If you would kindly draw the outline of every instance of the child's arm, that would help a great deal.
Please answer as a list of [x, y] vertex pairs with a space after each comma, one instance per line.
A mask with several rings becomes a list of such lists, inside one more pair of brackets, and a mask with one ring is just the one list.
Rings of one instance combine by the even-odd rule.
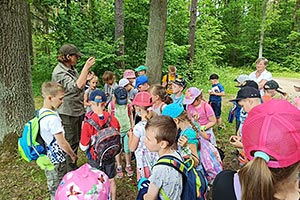
[[190, 149], [192, 153], [192, 158], [194, 162], [194, 167], [196, 168], [199, 164], [199, 159], [197, 151], [197, 148], [195, 144], [188, 144], [188, 146]]
[[55, 139], [56, 139], [58, 144], [62, 149], [65, 152], [71, 157], [72, 161], [72, 163], [75, 163], [78, 158], [76, 154], [75, 154], [70, 146], [70, 145], [66, 140], [62, 132], [55, 134], [54, 135]]
[[216, 119], [215, 115], [211, 115], [213, 116], [208, 117], [209, 122], [204, 126], [206, 126], [206, 130], [212, 127], [216, 124]]
[[84, 93], [84, 106], [87, 107], [91, 105], [91, 104], [88, 100], [88, 93]]
[[133, 152], [137, 149], [140, 138], [139, 138], [133, 134], [133, 133], [132, 129], [130, 129], [127, 134], [128, 136], [128, 145], [131, 152]]
[[144, 200], [156, 200], [158, 196], [159, 192], [159, 188], [152, 183], [150, 182], [149, 188], [148, 191], [144, 196]]

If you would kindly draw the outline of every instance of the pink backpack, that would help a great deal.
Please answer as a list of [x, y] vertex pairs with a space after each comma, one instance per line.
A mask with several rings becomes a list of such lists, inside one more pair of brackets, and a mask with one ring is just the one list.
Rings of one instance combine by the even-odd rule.
[[110, 192], [110, 184], [108, 176], [103, 172], [95, 168], [92, 168], [89, 164], [85, 164], [78, 169], [68, 173], [64, 176], [57, 189], [56, 193], [55, 200], [70, 200], [74, 199], [79, 200], [87, 199], [100, 200], [107, 200]]

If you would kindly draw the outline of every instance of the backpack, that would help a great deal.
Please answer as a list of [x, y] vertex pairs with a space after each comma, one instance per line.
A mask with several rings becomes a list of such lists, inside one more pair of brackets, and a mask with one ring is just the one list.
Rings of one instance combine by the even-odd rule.
[[[196, 170], [193, 166], [193, 164], [189, 164], [189, 162], [193, 162], [192, 159], [186, 159], [184, 162], [175, 157], [170, 155], [166, 155], [161, 157], [154, 166], [159, 165], [166, 165], [172, 167], [182, 174], [183, 180], [183, 185], [181, 197], [181, 200], [205, 200], [205, 197], [207, 189], [207, 181], [205, 177], [200, 171], [196, 171]], [[169, 200], [164, 191], [161, 188], [160, 192], [163, 196], [165, 200]]]
[[22, 135], [18, 140], [18, 150], [22, 158], [28, 162], [32, 160], [37, 160], [40, 155], [45, 155], [46, 153], [45, 143], [40, 134], [40, 129], [39, 124], [40, 120], [47, 116], [52, 115], [56, 115], [55, 113], [49, 110], [46, 110], [39, 115], [37, 110], [34, 118], [27, 122], [24, 126]]
[[110, 126], [111, 119], [111, 115], [110, 115], [106, 123], [102, 126], [101, 126], [92, 119], [90, 118], [86, 119], [85, 122], [86, 122], [92, 126], [97, 130], [97, 133], [95, 137], [95, 141], [92, 147], [94, 151], [94, 156], [92, 156], [97, 163], [99, 163], [100, 168], [102, 166], [103, 162], [107, 161], [111, 161], [116, 155], [120, 153], [121, 149], [120, 133], [114, 128], [115, 127]]

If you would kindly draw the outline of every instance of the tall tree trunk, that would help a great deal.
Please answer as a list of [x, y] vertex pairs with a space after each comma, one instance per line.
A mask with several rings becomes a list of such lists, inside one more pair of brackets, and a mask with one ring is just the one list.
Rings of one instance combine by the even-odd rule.
[[0, 98], [0, 140], [2, 140], [5, 135], [11, 133], [16, 133], [20, 134], [24, 123], [31, 117], [33, 117], [34, 111], [34, 104], [32, 90], [30, 59], [30, 26], [28, 26], [29, 14], [29, 7], [26, 0], [4, 0], [0, 2], [0, 55], [3, 57], [0, 60], [0, 89], [1, 93]]
[[263, 54], [263, 50], [264, 36], [264, 24], [266, 16], [266, 10], [267, 0], [264, 0], [263, 4], [262, 13], [262, 18], [261, 29], [260, 38], [259, 53], [259, 58], [261, 58]]
[[[118, 60], [116, 63], [119, 68], [123, 69], [125, 68], [124, 64], [124, 60], [123, 62], [122, 57], [124, 54], [124, 0], [115, 0], [115, 10], [114, 14], [115, 24], [115, 40], [117, 43], [119, 47], [118, 51], [116, 51], [117, 59]], [[121, 59], [118, 59], [118, 57], [121, 58]]]
[[192, 63], [194, 59], [195, 49], [195, 37], [196, 29], [197, 11], [197, 0], [192, 0], [191, 2], [190, 15], [189, 32], [189, 46], [190, 44], [189, 51], [189, 57], [188, 55], [189, 60], [188, 61]]
[[167, 8], [167, 0], [150, 0], [150, 13], [149, 26], [147, 43], [146, 56], [146, 65], [148, 69], [147, 73], [150, 79], [150, 83], [161, 83], [161, 72], [163, 61], [164, 52], [165, 34], [166, 30]]
[[[297, 12], [299, 8], [299, 0], [296, 0], [294, 10], [293, 18], [291, 28], [292, 32], [294, 29], [295, 24], [297, 24], [298, 26], [298, 21]], [[298, 28], [299, 30], [299, 27]]]

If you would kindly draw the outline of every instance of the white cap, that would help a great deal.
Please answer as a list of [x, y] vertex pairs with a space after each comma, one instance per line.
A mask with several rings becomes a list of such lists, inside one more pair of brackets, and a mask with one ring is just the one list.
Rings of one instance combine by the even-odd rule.
[[242, 83], [247, 80], [250, 80], [249, 76], [245, 74], [242, 74], [238, 76], [234, 81], [241, 83]]
[[119, 80], [119, 86], [124, 87], [129, 84], [129, 80], [125, 78], [123, 78]]

